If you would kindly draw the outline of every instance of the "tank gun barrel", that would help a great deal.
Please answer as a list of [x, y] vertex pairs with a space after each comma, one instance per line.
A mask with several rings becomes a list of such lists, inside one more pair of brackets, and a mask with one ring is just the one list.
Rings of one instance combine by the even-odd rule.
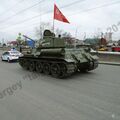
[[23, 35], [23, 37], [31, 40], [36, 41], [31, 38], [25, 35]]

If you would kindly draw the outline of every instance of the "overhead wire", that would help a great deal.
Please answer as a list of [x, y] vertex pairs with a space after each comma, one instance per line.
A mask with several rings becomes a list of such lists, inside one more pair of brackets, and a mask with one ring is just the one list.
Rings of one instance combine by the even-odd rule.
[[87, 1], [85, 0], [80, 0], [82, 1], [78, 0], [77, 1], [73, 1], [73, 2], [65, 5], [61, 7], [60, 8], [60, 9], [69, 7], [78, 3], [81, 3]]
[[[93, 8], [83, 10], [73, 14], [68, 15], [71, 16], [84, 12], [87, 12], [97, 9], [104, 7], [108, 7], [115, 4], [120, 3], [120, 1], [115, 1], [117, 2], [107, 3]], [[40, 16], [40, 15], [35, 15], [37, 16], [34, 16], [19, 22], [11, 26], [9, 26], [5, 28], [2, 29], [4, 29], [15, 26], [19, 24], [21, 24], [25, 22], [30, 21]], [[59, 9], [68, 7], [74, 4], [72, 3], [70, 3], [70, 4], [62, 6], [63, 7], [59, 7], [61, 8]], [[52, 12], [52, 10], [50, 10], [42, 14], [41, 15], [45, 15]], [[76, 0], [78, 1], [74, 2], [75, 4], [80, 1]]]
[[1, 13], [0, 12], [0, 16], [4, 15], [9, 12], [9, 11], [13, 9], [19, 4], [23, 2], [25, 0], [21, 0], [19, 1], [15, 4], [7, 9]]
[[115, 1], [115, 2], [108, 3], [95, 7], [83, 10], [79, 11], [76, 13], [71, 14], [70, 16], [78, 14], [85, 12], [89, 12], [93, 10], [100, 9], [98, 8], [108, 7], [113, 5], [118, 4], [120, 3], [120, 0], [119, 1]]
[[[24, 23], [25, 22], [30, 21], [40, 16], [45, 15], [54, 11], [51, 10], [49, 10], [47, 11], [42, 14], [37, 15], [23, 20], [24, 21], [21, 21], [13, 25], [11, 26], [13, 26]], [[66, 5], [65, 5], [59, 8], [61, 9], [69, 7], [78, 3], [80, 3], [85, 1], [87, 0], [80, 0], [82, 1], [78, 0], [76, 1], [75, 1]], [[42, 0], [42, 1], [43, 1], [44, 0]], [[7, 26], [7, 28], [8, 28], [8, 27]], [[4, 28], [3, 27], [3, 29], [4, 29]], [[6, 28], [5, 27], [5, 29], [6, 29]]]
[[18, 12], [13, 15], [8, 17], [5, 19], [1, 21], [0, 22], [1, 23], [3, 23], [11, 19], [13, 19], [13, 17], [14, 17], [22, 13], [23, 13], [28, 10], [36, 6], [45, 1], [46, 0], [42, 0], [38, 2], [33, 5], [26, 8]]

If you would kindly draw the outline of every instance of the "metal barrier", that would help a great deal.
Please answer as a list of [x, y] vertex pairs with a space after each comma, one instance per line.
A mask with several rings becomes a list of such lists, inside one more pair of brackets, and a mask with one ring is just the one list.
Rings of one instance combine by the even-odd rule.
[[99, 61], [103, 61], [114, 62], [120, 62], [120, 52], [103, 52], [99, 51], [90, 52], [94, 55], [97, 55], [99, 57]]

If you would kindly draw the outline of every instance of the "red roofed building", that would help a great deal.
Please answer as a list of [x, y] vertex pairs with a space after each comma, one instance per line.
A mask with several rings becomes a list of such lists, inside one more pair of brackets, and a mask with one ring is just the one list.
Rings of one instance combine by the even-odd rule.
[[16, 41], [11, 41], [7, 43], [7, 44], [11, 46], [15, 46], [19, 43]]

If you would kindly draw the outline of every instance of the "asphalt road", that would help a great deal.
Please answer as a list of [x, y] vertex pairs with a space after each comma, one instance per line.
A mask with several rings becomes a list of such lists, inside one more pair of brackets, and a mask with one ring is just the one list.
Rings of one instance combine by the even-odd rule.
[[30, 72], [24, 70], [20, 67], [18, 63], [9, 63], [0, 61], [0, 120], [120, 120], [120, 66], [101, 65], [95, 70], [86, 74], [82, 74], [78, 73], [66, 79], [55, 79], [50, 76], [46, 76], [42, 74], [34, 74]]

